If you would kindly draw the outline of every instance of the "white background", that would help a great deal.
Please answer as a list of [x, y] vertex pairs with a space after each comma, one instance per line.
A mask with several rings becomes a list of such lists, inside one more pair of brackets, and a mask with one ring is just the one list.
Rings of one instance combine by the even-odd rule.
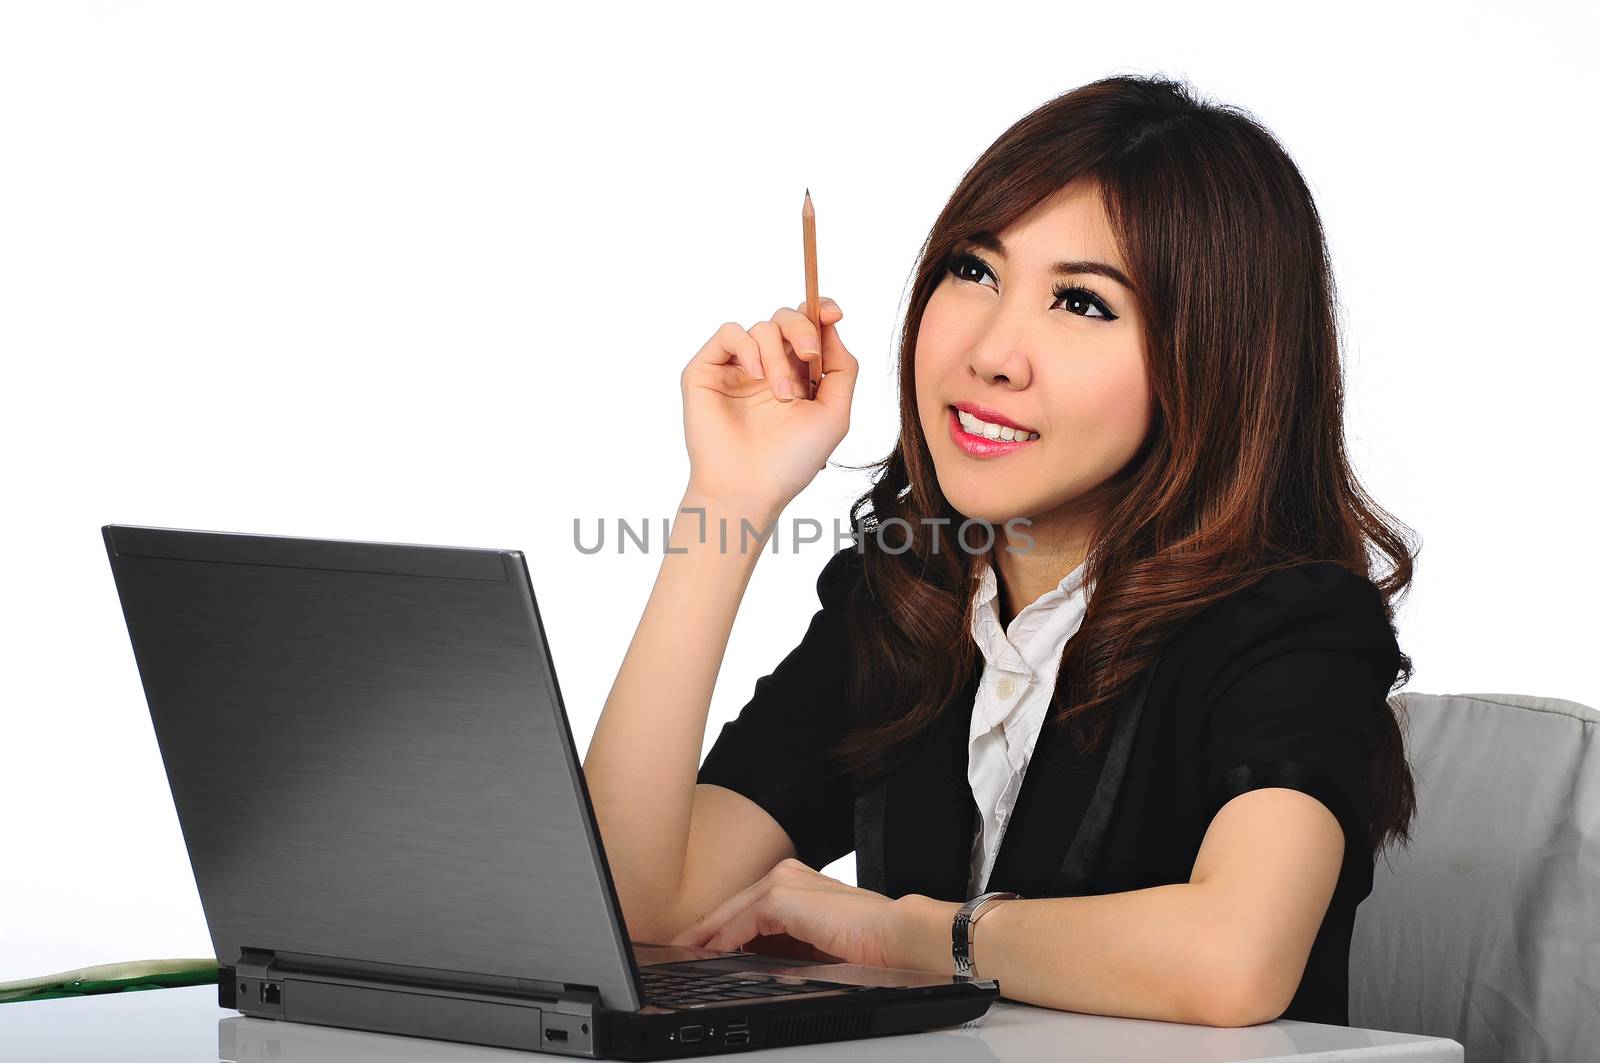
[[[1596, 703], [1590, 516], [1595, 407], [1596, 214], [1589, 149], [1595, 101], [1583, 30], [1555, 5], [1011, 4], [596, 5], [298, 2], [265, 4], [40, 2], [0, 4], [0, 346], [5, 509], [0, 647], [0, 979], [119, 959], [208, 954], [210, 948], [98, 530], [105, 522], [527, 550], [579, 749], [585, 746], [654, 579], [660, 553], [578, 553], [572, 521], [654, 520], [669, 516], [687, 478], [677, 374], [723, 320], [748, 325], [803, 297], [799, 212], [805, 186], [817, 203], [821, 288], [848, 312], [840, 332], [862, 363], [851, 432], [834, 459], [858, 464], [886, 454], [896, 430], [891, 351], [916, 248], [963, 170], [1005, 127], [1049, 97], [1112, 72], [1179, 74], [1212, 99], [1245, 106], [1280, 137], [1309, 180], [1327, 223], [1348, 332], [1349, 444], [1366, 486], [1424, 538], [1415, 586], [1399, 617], [1417, 691], [1510, 691]], [[764, 559], [751, 583], [711, 707], [707, 744], [806, 628], [827, 541]], [[841, 521], [865, 474], [828, 469], [785, 515]]]

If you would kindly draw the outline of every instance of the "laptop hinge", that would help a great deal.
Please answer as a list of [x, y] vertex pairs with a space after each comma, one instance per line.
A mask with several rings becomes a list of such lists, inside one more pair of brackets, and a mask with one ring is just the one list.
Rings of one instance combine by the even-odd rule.
[[[286, 963], [272, 952], [244, 949], [231, 969], [234, 1008], [250, 1016], [589, 1057], [597, 1057], [599, 994], [593, 987], [564, 985], [557, 992], [542, 992], [543, 982], [516, 980], [532, 992], [508, 993], [376, 976], [369, 972], [345, 973], [330, 967]], [[221, 977], [229, 977], [230, 969], [223, 967]]]

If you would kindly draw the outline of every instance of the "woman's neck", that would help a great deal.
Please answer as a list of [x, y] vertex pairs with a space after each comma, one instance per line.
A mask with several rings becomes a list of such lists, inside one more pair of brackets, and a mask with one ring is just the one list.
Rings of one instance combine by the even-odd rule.
[[1041, 536], [1041, 528], [1036, 524], [1027, 529], [1033, 543], [1022, 540], [1012, 543], [1017, 552], [1007, 551], [1003, 527], [990, 556], [997, 578], [997, 613], [1003, 631], [1021, 610], [1058, 586], [1061, 580], [1085, 560], [1089, 542], [1088, 532], [1081, 527], [1062, 527], [1049, 530]]

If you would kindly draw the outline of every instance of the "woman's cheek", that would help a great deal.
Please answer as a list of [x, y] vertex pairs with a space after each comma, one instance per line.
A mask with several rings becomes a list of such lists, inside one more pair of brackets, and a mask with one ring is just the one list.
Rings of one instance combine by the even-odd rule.
[[1142, 364], [1135, 363], [1138, 371], [1121, 371], [1103, 374], [1080, 382], [1079, 402], [1074, 403], [1084, 415], [1083, 426], [1107, 445], [1108, 449], [1119, 451], [1136, 449], [1146, 432], [1149, 420], [1149, 395]]

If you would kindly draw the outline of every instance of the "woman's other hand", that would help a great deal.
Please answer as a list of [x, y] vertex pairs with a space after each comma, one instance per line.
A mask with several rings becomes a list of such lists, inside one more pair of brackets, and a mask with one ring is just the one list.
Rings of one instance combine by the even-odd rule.
[[795, 858], [780, 861], [767, 875], [732, 897], [679, 934], [669, 943], [732, 951], [756, 941], [754, 951], [793, 958], [811, 958], [886, 967], [903, 966], [905, 928], [900, 909], [889, 897], [824, 876]]
[[[846, 433], [858, 364], [839, 338], [836, 325], [844, 313], [831, 299], [822, 299], [820, 334], [801, 310], [786, 307], [747, 330], [732, 322], [722, 325], [682, 371], [685, 435], [691, 467], [689, 490], [697, 496], [750, 500], [779, 511], [813, 480]], [[810, 363], [820, 359], [822, 377], [815, 399], [808, 399]]]

